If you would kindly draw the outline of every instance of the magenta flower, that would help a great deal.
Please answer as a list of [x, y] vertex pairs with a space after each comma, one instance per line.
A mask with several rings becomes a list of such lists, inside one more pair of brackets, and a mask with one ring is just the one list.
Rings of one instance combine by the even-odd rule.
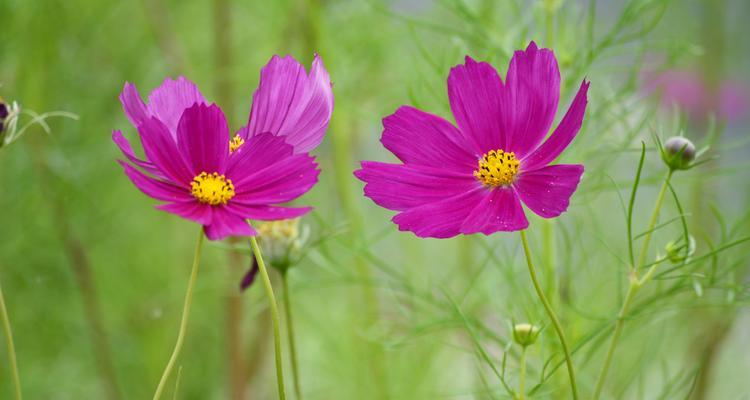
[[333, 96], [329, 77], [319, 57], [315, 57], [310, 73], [292, 58], [274, 56], [261, 72], [260, 84], [253, 97], [249, 123], [232, 137], [222, 110], [214, 104], [208, 105], [194, 83], [182, 77], [175, 80], [168, 79], [150, 94], [146, 105], [133, 84], [126, 83], [120, 98], [127, 116], [138, 131], [146, 159], [139, 159], [120, 131], [113, 131], [113, 139], [129, 161], [119, 161], [134, 185], [147, 195], [163, 202], [157, 208], [202, 224], [208, 239], [218, 240], [231, 235], [256, 235], [255, 231], [246, 220], [274, 220], [298, 217], [309, 211], [310, 207], [292, 208], [278, 205], [294, 200], [312, 188], [317, 181], [319, 171], [313, 157], [306, 154], [322, 141], [333, 109]]
[[570, 197], [576, 189], [584, 169], [582, 165], [548, 165], [559, 156], [573, 139], [581, 127], [587, 102], [588, 81], [583, 82], [571, 106], [558, 126], [543, 143], [556, 115], [559, 96], [560, 75], [553, 51], [538, 48], [532, 41], [525, 51], [517, 51], [510, 63], [505, 84], [490, 64], [466, 58], [466, 63], [452, 68], [448, 80], [448, 97], [457, 127], [445, 119], [405, 105], [383, 120], [384, 129], [381, 141], [403, 164], [364, 161], [355, 175], [365, 183], [364, 194], [380, 206], [400, 212], [392, 219], [402, 231], [410, 231], [421, 237], [444, 238], [464, 234], [522, 230], [529, 226], [521, 203], [545, 219], [555, 217], [567, 210]]

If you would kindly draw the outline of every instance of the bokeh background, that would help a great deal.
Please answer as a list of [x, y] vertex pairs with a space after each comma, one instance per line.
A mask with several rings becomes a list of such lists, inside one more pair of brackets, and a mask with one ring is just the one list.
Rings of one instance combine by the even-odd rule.
[[[664, 246], [681, 235], [680, 215], [684, 215], [696, 243], [695, 262], [681, 268], [659, 267], [659, 278], [640, 294], [627, 323], [604, 394], [612, 399], [750, 399], [748, 283], [750, 246], [741, 241], [750, 234], [748, 152], [749, 3], [743, 0], [522, 1], [518, 0], [356, 0], [200, 1], [0, 0], [0, 96], [37, 112], [63, 110], [78, 114], [79, 120], [51, 119], [49, 136], [38, 126], [0, 153], [0, 276], [14, 332], [23, 389], [27, 399], [142, 399], [151, 396], [174, 344], [197, 226], [153, 208], [155, 203], [134, 188], [114, 161], [121, 156], [109, 137], [113, 128], [135, 136], [116, 99], [126, 80], [137, 84], [143, 95], [169, 76], [185, 75], [197, 83], [207, 98], [220, 104], [235, 129], [245, 124], [260, 70], [273, 54], [291, 54], [308, 66], [314, 53], [320, 53], [335, 85], [336, 107], [325, 141], [315, 152], [323, 171], [319, 185], [299, 202], [315, 205], [317, 211], [303, 219], [316, 242], [289, 275], [299, 351], [302, 387], [306, 399], [500, 399], [508, 396], [481, 353], [486, 352], [511, 386], [516, 386], [518, 353], [508, 328], [514, 320], [546, 325], [546, 317], [532, 290], [516, 233], [422, 241], [392, 225], [389, 213], [362, 196], [362, 185], [351, 175], [361, 159], [394, 160], [378, 143], [382, 119], [404, 103], [450, 118], [445, 83], [449, 69], [467, 55], [490, 62], [504, 74], [512, 52], [533, 41], [556, 52], [564, 81], [558, 121], [584, 76], [592, 82], [585, 125], [561, 161], [583, 162], [587, 172], [567, 214], [552, 222], [533, 217], [529, 234], [545, 287], [559, 311], [572, 343], [582, 392], [591, 394], [611, 327], [627, 283], [627, 235], [623, 200], [629, 197], [643, 141], [647, 150], [635, 211], [634, 233], [644, 231], [664, 171], [653, 138], [683, 133], [715, 159], [697, 168], [676, 174], [673, 185], [684, 211], [668, 196], [650, 258], [664, 255]], [[275, 397], [271, 331], [265, 298], [258, 284], [241, 294], [237, 285], [250, 264], [250, 252], [215, 243], [205, 246], [187, 341], [182, 356], [178, 399], [270, 399]], [[566, 378], [554, 332], [548, 326], [529, 354], [529, 386], [535, 399], [567, 399]], [[0, 399], [13, 396], [4, 346], [0, 352]]]

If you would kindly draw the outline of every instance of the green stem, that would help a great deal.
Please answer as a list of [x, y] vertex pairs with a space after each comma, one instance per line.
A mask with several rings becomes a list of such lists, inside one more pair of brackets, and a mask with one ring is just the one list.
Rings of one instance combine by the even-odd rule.
[[525, 394], [526, 365], [526, 354], [527, 346], [522, 346], [522, 348], [519, 363], [520, 363], [519, 382], [519, 400], [524, 400]]
[[263, 281], [270, 307], [272, 320], [274, 339], [275, 361], [279, 400], [285, 400], [286, 398], [282, 362], [280, 328], [279, 315], [276, 301], [271, 283], [256, 237], [252, 236], [250, 239], [252, 250], [256, 259], [261, 277]]
[[185, 338], [192, 300], [193, 291], [197, 278], [200, 261], [201, 252], [204, 234], [201, 226], [195, 248], [194, 256], [191, 273], [184, 302], [180, 326], [176, 343], [174, 349], [152, 399], [156, 400], [160, 399], [172, 370], [179, 355]]
[[597, 400], [600, 396], [604, 386], [609, 368], [613, 359], [616, 348], [623, 329], [625, 318], [638, 290], [644, 284], [652, 277], [656, 264], [654, 264], [640, 280], [638, 276], [638, 271], [645, 263], [652, 234], [658, 220], [660, 210], [673, 173], [670, 169], [665, 179], [657, 196], [651, 216], [646, 234], [644, 238], [638, 260], [635, 266], [631, 266], [629, 287], [622, 305], [617, 317], [615, 327], [605, 357], [600, 373], [596, 382], [594, 393], [592, 399]]
[[8, 353], [10, 367], [12, 375], [15, 391], [15, 398], [18, 400], [22, 399], [20, 379], [17, 365], [17, 361], [11, 326], [1, 286], [0, 284], [0, 313], [1, 315]]
[[292, 364], [293, 380], [296, 398], [300, 400], [302, 399], [299, 376], [299, 372], [298, 365], [293, 322], [292, 313], [292, 307], [290, 299], [290, 294], [287, 277], [287, 270], [284, 270], [281, 275], [282, 276], [283, 292], [283, 298], [285, 306], [285, 312], [288, 344], [290, 351], [290, 356]]
[[574, 400], [578, 400], [578, 392], [573, 364], [568, 345], [561, 325], [543, 291], [539, 283], [531, 257], [531, 253], [526, 236], [525, 231], [521, 230], [520, 233], [522, 243], [526, 258], [529, 271], [535, 290], [552, 322], [561, 344], [564, 354], [566, 363], [572, 392]]

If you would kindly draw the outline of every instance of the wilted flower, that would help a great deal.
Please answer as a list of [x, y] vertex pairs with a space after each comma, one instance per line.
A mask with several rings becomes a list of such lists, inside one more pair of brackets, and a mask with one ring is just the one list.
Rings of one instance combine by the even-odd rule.
[[583, 82], [568, 111], [552, 134], [544, 141], [555, 117], [560, 91], [560, 75], [553, 51], [539, 48], [532, 41], [525, 51], [517, 51], [510, 63], [505, 84], [490, 64], [466, 57], [466, 63], [452, 68], [448, 80], [448, 96], [457, 127], [444, 119], [405, 105], [383, 120], [384, 129], [381, 142], [404, 163], [398, 164], [364, 161], [355, 175], [366, 183], [364, 194], [382, 207], [400, 212], [392, 219], [401, 230], [414, 232], [417, 236], [444, 238], [464, 234], [522, 230], [529, 226], [521, 203], [545, 219], [555, 217], [567, 210], [570, 197], [576, 189], [585, 168], [581, 165], [548, 165], [564, 151], [581, 127], [587, 102], [588, 81]]
[[522, 323], [513, 325], [513, 337], [515, 342], [521, 346], [526, 347], [535, 343], [540, 332], [540, 329], [537, 327], [528, 323]]
[[138, 158], [120, 131], [114, 131], [113, 139], [130, 162], [120, 162], [131, 181], [144, 193], [163, 202], [158, 208], [202, 224], [209, 239], [216, 240], [232, 235], [255, 235], [256, 231], [245, 220], [274, 220], [298, 217], [309, 211], [310, 207], [294, 208], [277, 206], [303, 195], [316, 183], [319, 172], [313, 158], [306, 153], [321, 142], [332, 111], [333, 103], [330, 80], [320, 58], [316, 56], [309, 75], [293, 58], [274, 56], [262, 70], [260, 84], [254, 95], [248, 124], [231, 138], [224, 114], [218, 106], [207, 104], [195, 84], [182, 77], [175, 80], [168, 79], [149, 95], [148, 104], [144, 103], [134, 85], [126, 83], [120, 98], [127, 116], [138, 130], [146, 158]]
[[693, 143], [686, 138], [680, 136], [676, 136], [670, 138], [666, 141], [661, 149], [662, 160], [667, 164], [670, 169], [675, 170], [682, 170], [689, 169], [696, 157], [696, 149]]

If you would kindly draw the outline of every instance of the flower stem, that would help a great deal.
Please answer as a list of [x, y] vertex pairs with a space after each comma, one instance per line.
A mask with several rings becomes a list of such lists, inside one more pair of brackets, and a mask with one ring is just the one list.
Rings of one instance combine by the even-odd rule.
[[656, 264], [652, 266], [641, 280], [638, 276], [638, 271], [644, 264], [646, 259], [653, 230], [656, 225], [661, 207], [672, 176], [673, 171], [670, 170], [665, 179], [658, 194], [643, 243], [636, 266], [631, 266], [629, 283], [629, 287], [620, 310], [618, 314], [614, 330], [605, 357], [600, 373], [596, 382], [593, 398], [591, 399], [596, 400], [600, 397], [607, 375], [610, 366], [624, 325], [625, 318], [638, 290], [644, 284], [651, 278]]
[[6, 338], [6, 342], [8, 353], [10, 367], [15, 390], [15, 400], [22, 400], [21, 387], [15, 349], [10, 321], [7, 311], [1, 285], [0, 286], [0, 312], [2, 319], [4, 333]]
[[566, 363], [572, 392], [574, 400], [578, 400], [578, 392], [573, 364], [568, 345], [561, 325], [543, 291], [539, 283], [531, 257], [531, 253], [526, 236], [525, 231], [521, 230], [520, 233], [522, 243], [526, 258], [529, 271], [535, 290], [552, 322], [561, 344], [564, 354]]
[[519, 389], [518, 400], [524, 400], [525, 396], [525, 389], [526, 367], [526, 354], [527, 346], [522, 346], [522, 348], [519, 363], [520, 363], [519, 380]]
[[282, 276], [283, 292], [283, 298], [285, 306], [285, 312], [288, 344], [290, 351], [290, 356], [292, 364], [293, 380], [296, 399], [301, 400], [302, 398], [299, 377], [299, 373], [296, 348], [292, 311], [292, 307], [290, 299], [290, 294], [287, 276], [287, 272], [286, 270], [280, 275]]
[[258, 265], [259, 271], [263, 281], [270, 306], [272, 320], [274, 339], [275, 360], [279, 400], [285, 400], [286, 398], [282, 362], [279, 316], [277, 305], [268, 273], [264, 262], [262, 258], [261, 251], [256, 238], [250, 236], [251, 246]]
[[169, 377], [179, 355], [185, 338], [192, 298], [193, 291], [197, 277], [200, 261], [201, 252], [204, 234], [201, 226], [196, 244], [192, 268], [184, 302], [180, 326], [176, 343], [172, 354], [164, 371], [153, 398], [155, 400], [160, 399]]

